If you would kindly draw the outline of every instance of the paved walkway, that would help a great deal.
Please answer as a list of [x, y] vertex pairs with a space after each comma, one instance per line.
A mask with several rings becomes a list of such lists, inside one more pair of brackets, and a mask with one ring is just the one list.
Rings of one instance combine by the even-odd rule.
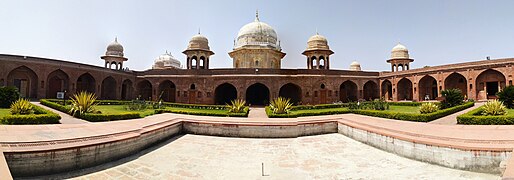
[[497, 175], [478, 173], [447, 168], [417, 161], [394, 155], [359, 142], [340, 134], [331, 134], [294, 138], [274, 139], [230, 138], [195, 135], [188, 134], [171, 140], [132, 156], [121, 160], [80, 171], [46, 177], [41, 179], [61, 179], [73, 177], [77, 179], [183, 179], [413, 179], [499, 179]]
[[248, 115], [248, 118], [267, 118], [267, 113], [266, 115], [265, 108], [263, 107], [250, 107], [250, 111]]
[[485, 102], [476, 102], [474, 106], [464, 110], [458, 112], [441, 118], [429, 122], [427, 123], [434, 124], [441, 124], [452, 125], [456, 125], [457, 123], [457, 116], [464, 114], [481, 106], [485, 104]]
[[30, 102], [33, 104], [39, 106], [43, 108], [51, 111], [60, 115], [61, 117], [60, 121], [58, 121], [62, 124], [78, 124], [89, 123], [88, 121], [76, 118], [60, 111], [50, 108], [41, 104], [39, 103], [41, 102]]

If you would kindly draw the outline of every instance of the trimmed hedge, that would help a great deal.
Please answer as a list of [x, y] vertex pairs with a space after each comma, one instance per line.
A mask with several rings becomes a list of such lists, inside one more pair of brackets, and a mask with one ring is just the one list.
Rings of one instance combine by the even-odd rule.
[[295, 106], [291, 108], [292, 111], [297, 110], [301, 110], [316, 109], [320, 109], [335, 108], [348, 107], [348, 103], [343, 103], [339, 104], [329, 104], [311, 105], [303, 105]]
[[141, 114], [140, 113], [132, 112], [127, 112], [129, 113], [111, 114], [103, 114], [87, 113], [82, 115], [76, 116], [79, 118], [84, 119], [91, 122], [99, 122], [117, 120], [121, 120], [134, 119], [141, 118]]
[[[473, 106], [475, 102], [469, 102], [464, 104], [450, 108], [439, 110], [435, 112], [426, 114], [421, 114], [405, 113], [385, 111], [373, 110], [340, 110], [315, 112], [303, 113], [278, 114], [273, 114], [270, 108], [266, 106], [266, 112], [270, 118], [291, 118], [305, 116], [326, 115], [337, 114], [352, 113], [370, 116], [401, 120], [414, 121], [423, 122], [427, 122], [446, 116]], [[405, 103], [405, 105], [411, 106], [415, 103]], [[404, 104], [403, 102], [400, 104]]]
[[228, 110], [226, 113], [210, 112], [206, 112], [191, 110], [184, 110], [164, 109], [156, 109], [155, 111], [157, 114], [162, 113], [172, 113], [183, 114], [194, 115], [211, 116], [230, 117], [247, 117], [249, 112], [249, 107], [245, 107], [243, 113], [228, 113]]
[[457, 117], [457, 123], [459, 124], [472, 125], [513, 125], [514, 123], [514, 115], [491, 116], [487, 116], [481, 115], [483, 110], [483, 106], [478, 108], [461, 115]]
[[[318, 109], [321, 111], [313, 112], [294, 112], [286, 114], [277, 114], [273, 113], [273, 112], [269, 106], [266, 106], [265, 109], [266, 113], [269, 118], [293, 118], [305, 116], [309, 116], [328, 115], [339, 114], [343, 114], [351, 112], [352, 111], [348, 109], [344, 109], [322, 110], [328, 108], [322, 108]], [[343, 106], [339, 106], [335, 108], [340, 108]]]
[[59, 120], [62, 118], [59, 115], [43, 108], [35, 105], [31, 105], [33, 106], [34, 114], [24, 115], [7, 115], [0, 119], [1, 123], [4, 124], [18, 125], [25, 124], [59, 124]]

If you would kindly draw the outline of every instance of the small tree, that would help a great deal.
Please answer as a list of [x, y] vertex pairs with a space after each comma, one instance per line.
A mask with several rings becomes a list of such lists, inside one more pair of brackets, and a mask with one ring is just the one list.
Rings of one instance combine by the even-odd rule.
[[502, 101], [505, 106], [510, 109], [513, 108], [514, 108], [514, 86], [510, 85], [499, 92], [497, 94], [499, 100]]
[[452, 107], [459, 105], [463, 103], [464, 98], [460, 89], [446, 89], [441, 92], [441, 94], [444, 98], [444, 99], [441, 103], [441, 108], [444, 109]]
[[17, 101], [20, 97], [19, 91], [18, 91], [16, 87], [12, 86], [6, 86], [4, 87], [0, 87], [0, 108], [9, 108], [13, 102]]

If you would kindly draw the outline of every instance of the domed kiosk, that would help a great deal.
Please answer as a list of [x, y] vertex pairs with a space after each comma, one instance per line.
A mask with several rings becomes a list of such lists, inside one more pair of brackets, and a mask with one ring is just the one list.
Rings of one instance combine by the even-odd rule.
[[412, 59], [410, 59], [408, 49], [403, 45], [399, 43], [392, 49], [391, 54], [391, 59], [387, 60], [387, 62], [391, 64], [392, 73], [400, 70], [408, 70], [411, 68], [410, 67], [409, 63], [415, 61]]
[[269, 25], [259, 20], [258, 12], [257, 11], [255, 21], [245, 25], [240, 29], [236, 39], [234, 42], [234, 46], [233, 51], [229, 53], [230, 57], [233, 58], [233, 68], [264, 68], [281, 69], [281, 60], [286, 54], [281, 51], [280, 42], [278, 39], [276, 31]]
[[316, 34], [310, 37], [307, 42], [307, 48], [302, 54], [306, 56], [307, 56], [307, 68], [310, 69], [329, 69], [329, 56], [335, 53], [329, 48], [328, 41], [325, 37], [316, 32]]
[[187, 49], [183, 52], [187, 57], [186, 61], [187, 63], [187, 69], [209, 69], [209, 64], [210, 56], [216, 54], [210, 50], [208, 39], [204, 36], [200, 34], [200, 32], [197, 33], [199, 34], [194, 35], [189, 42]]
[[128, 60], [128, 59], [124, 57], [124, 50], [123, 46], [119, 43], [118, 42], [116, 37], [115, 41], [108, 45], [107, 50], [104, 57], [102, 55], [101, 59], [105, 60], [105, 68], [106, 68], [112, 69], [114, 65], [114, 69], [119, 70], [123, 69], [123, 62]]

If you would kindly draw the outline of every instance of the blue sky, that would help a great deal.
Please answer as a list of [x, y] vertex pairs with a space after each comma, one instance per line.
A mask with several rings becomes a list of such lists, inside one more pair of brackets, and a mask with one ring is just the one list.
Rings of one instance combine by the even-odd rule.
[[465, 0], [415, 1], [403, 0], [373, 1], [299, 0], [295, 1], [263, 0], [207, 0], [159, 1], [155, 0], [141, 1], [130, 0], [116, 1], [93, 0], [83, 1], [73, 0], [51, 1], [23, 0], [11, 1], [1, 0], [0, 5], [0, 53], [54, 58], [102, 66], [100, 56], [104, 54], [106, 46], [117, 36], [119, 41], [125, 47], [125, 55], [130, 59], [125, 65], [134, 70], [144, 70], [150, 68], [155, 58], [167, 50], [184, 64], [185, 56], [181, 52], [185, 49], [190, 38], [201, 28], [202, 34], [209, 38], [211, 50], [216, 53], [211, 59], [211, 68], [232, 68], [232, 61], [227, 53], [232, 50], [233, 41], [242, 26], [254, 20], [256, 8], [260, 13], [260, 20], [274, 27], [278, 34], [283, 50], [287, 54], [282, 63], [282, 68], [306, 68], [306, 59], [301, 53], [305, 48], [307, 39], [318, 29], [319, 33], [327, 37], [331, 48], [335, 53], [331, 58], [331, 69], [346, 69], [353, 60], [360, 61], [363, 70], [386, 71], [391, 68], [385, 61], [390, 55], [390, 50], [399, 41], [409, 48], [411, 57], [415, 59], [412, 68], [485, 59], [486, 55], [492, 58], [514, 57], [514, 1], [479, 1]]

